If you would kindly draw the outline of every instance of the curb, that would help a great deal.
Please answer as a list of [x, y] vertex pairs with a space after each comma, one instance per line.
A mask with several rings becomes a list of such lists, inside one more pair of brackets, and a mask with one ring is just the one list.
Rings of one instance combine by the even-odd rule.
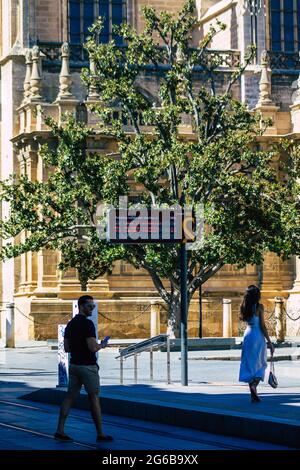
[[[239, 361], [241, 360], [240, 356], [202, 356], [200, 357], [189, 357], [188, 360], [191, 361], [203, 360], [204, 361]], [[281, 355], [273, 356], [273, 362], [288, 361], [295, 361], [300, 360], [300, 354], [296, 354], [292, 355]], [[268, 358], [267, 361], [270, 362], [270, 358]], [[178, 359], [181, 360], [181, 358]]]
[[[134, 400], [106, 396], [103, 394], [100, 399], [101, 401], [101, 407], [104, 413], [173, 425], [192, 428], [212, 433], [232, 436], [266, 442], [266, 441], [291, 447], [300, 448], [300, 424], [296, 424], [288, 419], [277, 418], [277, 420], [266, 416], [250, 415], [241, 412], [217, 411], [207, 407], [203, 407], [200, 409], [193, 409], [189, 406], [179, 405], [176, 406], [154, 402], [147, 402], [137, 398]], [[41, 389], [25, 395], [18, 398], [25, 400], [60, 405], [66, 393], [65, 391], [53, 389]], [[89, 404], [87, 395], [81, 394], [76, 401], [74, 407], [80, 409], [89, 410]]]

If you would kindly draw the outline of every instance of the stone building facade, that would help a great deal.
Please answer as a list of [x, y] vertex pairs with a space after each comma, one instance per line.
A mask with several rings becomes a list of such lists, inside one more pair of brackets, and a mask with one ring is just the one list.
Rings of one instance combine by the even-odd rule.
[[[86, 34], [86, 28], [100, 12], [108, 12], [104, 41], [112, 37], [111, 24], [125, 19], [139, 31], [143, 29], [141, 9], [144, 5], [153, 5], [158, 11], [166, 9], [175, 13], [183, 5], [183, 0], [62, 0], [0, 0], [0, 65], [1, 71], [0, 178], [5, 180], [11, 173], [24, 171], [24, 165], [31, 179], [43, 179], [46, 173], [37, 152], [40, 142], [49, 139], [49, 131], [43, 121], [43, 113], [53, 116], [59, 120], [64, 111], [86, 114], [86, 102], [92, 99], [81, 82], [80, 73], [82, 66], [88, 66], [81, 44]], [[249, 109], [258, 108], [262, 114], [273, 118], [273, 124], [257, 144], [265, 149], [280, 137], [292, 133], [297, 140], [300, 130], [300, 102], [298, 93], [300, 65], [298, 54], [300, 35], [300, 2], [292, 0], [196, 0], [196, 13], [200, 21], [200, 26], [193, 36], [193, 47], [197, 45], [210, 26], [218, 18], [228, 27], [215, 38], [210, 46], [212, 53], [222, 54], [224, 61], [219, 73], [218, 84], [221, 90], [225, 85], [228, 75], [251, 42], [257, 45], [257, 59], [247, 69], [243, 78], [234, 91], [235, 97], [248, 104]], [[57, 269], [59, 254], [42, 249], [39, 253], [29, 253], [0, 264], [0, 302], [15, 302], [17, 339], [44, 339], [57, 337], [57, 324], [64, 323], [70, 318], [72, 301], [81, 294], [76, 272], [70, 271], [62, 275]], [[238, 305], [245, 286], [253, 283], [261, 285], [264, 301], [271, 313], [275, 296], [285, 297], [288, 315], [286, 321], [288, 335], [300, 335], [300, 321], [294, 321], [300, 309], [300, 260], [294, 259], [284, 262], [268, 252], [262, 266], [248, 266], [242, 270], [227, 265], [202, 287], [203, 336], [222, 336], [222, 298], [231, 298], [233, 303], [233, 334], [237, 336], [240, 326], [238, 322]], [[150, 278], [142, 271], [137, 271], [129, 265], [119, 262], [111, 275], [89, 283], [88, 290], [99, 302], [99, 334], [107, 330], [112, 337], [148, 337], [150, 333], [150, 313], [157, 312], [159, 300]], [[199, 329], [199, 301], [196, 295], [190, 307], [188, 335], [197, 338]], [[155, 77], [145, 73], [140, 84], [147, 93], [155, 95]], [[92, 147], [105, 151], [109, 148], [105, 142], [95, 139]], [[167, 313], [161, 305], [161, 333], [166, 327]], [[4, 219], [10, 210], [3, 201], [0, 205], [1, 215]], [[93, 125], [93, 117], [87, 113], [88, 123]]]

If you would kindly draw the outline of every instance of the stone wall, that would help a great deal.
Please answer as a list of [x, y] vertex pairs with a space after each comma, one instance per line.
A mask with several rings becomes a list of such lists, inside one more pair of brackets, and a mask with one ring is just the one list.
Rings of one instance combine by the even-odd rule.
[[62, 0], [37, 0], [36, 3], [35, 12], [36, 32], [37, 38], [41, 41], [58, 42], [62, 40]]
[[274, 73], [272, 75], [272, 97], [276, 105], [280, 107], [281, 111], [290, 111], [290, 108], [289, 108], [293, 101], [293, 95], [297, 88], [297, 84], [298, 74], [294, 74]]
[[136, 27], [138, 32], [141, 32], [145, 26], [145, 22], [143, 17], [142, 10], [144, 6], [150, 6], [155, 8], [157, 13], [163, 11], [167, 11], [174, 14], [178, 12], [184, 4], [186, 0], [167, 0], [169, 1], [163, 0], [137, 0], [137, 14]]
[[260, 75], [259, 73], [255, 74], [252, 73], [254, 72], [245, 72], [244, 76], [243, 76], [245, 95], [245, 101], [248, 105], [249, 109], [254, 109], [258, 101], [258, 95], [259, 85]]
[[[226, 29], [224, 31], [220, 31], [213, 39], [210, 44], [210, 48], [215, 49], [238, 49], [238, 26], [235, 7], [222, 12], [218, 17], [218, 20], [226, 25]], [[211, 25], [217, 27], [217, 24], [215, 18], [209, 18], [202, 26], [203, 33], [204, 37], [209, 31]]]
[[[146, 338], [150, 337], [150, 302], [148, 298], [138, 301], [135, 299], [116, 299], [112, 301], [98, 300], [98, 307], [99, 337], [103, 337], [109, 335], [113, 338]], [[65, 324], [72, 318], [72, 303], [69, 301], [63, 301], [51, 299], [47, 302], [44, 298], [42, 301], [32, 301], [31, 310], [29, 317], [29, 323], [30, 337], [35, 339], [42, 340], [53, 338], [57, 338], [57, 324]], [[203, 320], [203, 337], [222, 337], [223, 331], [223, 315], [222, 298], [214, 296], [210, 298], [204, 298], [202, 302]], [[188, 337], [193, 338], [199, 337], [199, 304], [198, 299], [194, 299], [191, 303], [188, 321]], [[242, 334], [242, 327], [239, 321], [239, 307], [241, 299], [238, 297], [232, 297], [232, 314], [233, 336], [237, 336]], [[160, 314], [160, 332], [165, 333], [167, 329], [167, 324], [168, 314], [165, 307], [162, 307]]]
[[[57, 97], [59, 90], [59, 70], [55, 67], [51, 66], [48, 61], [43, 61], [42, 76], [42, 94], [45, 101], [52, 103]], [[139, 78], [136, 80], [137, 85], [146, 96], [155, 101], [157, 97], [161, 75], [149, 72], [145, 72], [140, 74]], [[85, 100], [87, 96], [87, 90], [81, 79], [81, 72], [79, 68], [71, 68], [72, 86], [72, 92], [76, 99], [81, 102]], [[216, 92], [220, 93], [224, 92], [230, 79], [230, 74], [224, 71], [216, 74], [215, 80]], [[196, 89], [204, 85], [208, 87], [209, 83], [203, 79], [203, 73], [195, 73], [195, 87]], [[233, 98], [240, 100], [240, 83], [236, 82], [232, 88], [232, 92]], [[23, 77], [24, 73], [23, 69], [19, 76]], [[252, 93], [256, 93], [254, 89]]]

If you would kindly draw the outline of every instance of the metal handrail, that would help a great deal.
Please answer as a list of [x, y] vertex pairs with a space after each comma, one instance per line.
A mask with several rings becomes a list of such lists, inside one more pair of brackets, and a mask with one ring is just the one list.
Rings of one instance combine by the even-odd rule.
[[116, 357], [116, 359], [120, 359], [120, 384], [123, 384], [124, 378], [124, 360], [129, 357], [134, 356], [134, 379], [137, 384], [137, 373], [138, 365], [137, 358], [138, 354], [148, 351], [150, 352], [150, 380], [153, 381], [153, 351], [158, 349], [162, 346], [166, 344], [167, 346], [167, 383], [170, 384], [171, 383], [170, 374], [170, 340], [169, 335], [165, 334], [161, 334], [125, 348], [119, 349], [119, 356]]
[[115, 358], [117, 359], [121, 357], [125, 358], [129, 357], [134, 354], [149, 350], [153, 345], [161, 346], [161, 345], [166, 343], [169, 336], [170, 335], [162, 334], [156, 336], [127, 347], [125, 348], [119, 348], [119, 353], [121, 354]]

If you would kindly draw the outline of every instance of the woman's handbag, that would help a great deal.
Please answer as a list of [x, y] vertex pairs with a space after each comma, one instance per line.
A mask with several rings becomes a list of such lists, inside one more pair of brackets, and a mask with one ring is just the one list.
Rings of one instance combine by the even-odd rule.
[[273, 356], [271, 356], [270, 366], [270, 370], [269, 374], [268, 383], [272, 388], [277, 388], [278, 384], [278, 381], [275, 374], [274, 362], [273, 361]]

